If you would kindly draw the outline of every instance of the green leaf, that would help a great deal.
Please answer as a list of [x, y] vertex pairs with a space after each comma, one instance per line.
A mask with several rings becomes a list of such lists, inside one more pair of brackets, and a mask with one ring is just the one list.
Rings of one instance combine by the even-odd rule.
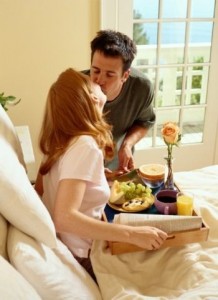
[[16, 100], [16, 97], [11, 95], [7, 96], [4, 96], [4, 95], [3, 91], [0, 95], [0, 103], [5, 110], [7, 111], [9, 109], [6, 107], [8, 103], [10, 105], [15, 105], [19, 103], [22, 100], [20, 99]]

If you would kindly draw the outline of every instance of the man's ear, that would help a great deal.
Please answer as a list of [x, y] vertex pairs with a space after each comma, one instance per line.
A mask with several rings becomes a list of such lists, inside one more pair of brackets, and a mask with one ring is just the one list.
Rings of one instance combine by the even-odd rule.
[[130, 73], [130, 69], [128, 69], [128, 70], [124, 72], [123, 77], [123, 82], [125, 82], [128, 78]]

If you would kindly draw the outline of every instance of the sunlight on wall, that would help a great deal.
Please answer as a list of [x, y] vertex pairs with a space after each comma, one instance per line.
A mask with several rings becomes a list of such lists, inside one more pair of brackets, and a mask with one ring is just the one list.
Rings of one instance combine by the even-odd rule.
[[36, 159], [35, 169], [37, 170], [41, 159], [40, 153], [38, 149], [38, 136], [48, 89], [59, 74], [67, 68], [73, 67], [79, 70], [89, 67], [90, 59], [90, 42], [99, 29], [99, 20], [100, 0], [70, 0], [66, 1], [52, 0], [40, 0], [34, 1], [21, 0], [17, 1], [0, 1], [0, 25], [1, 47], [0, 66], [1, 64], [0, 81], [0, 92], [14, 95], [22, 100], [17, 106], [10, 108], [8, 113], [12, 120], [16, 126], [24, 125], [29, 127]]

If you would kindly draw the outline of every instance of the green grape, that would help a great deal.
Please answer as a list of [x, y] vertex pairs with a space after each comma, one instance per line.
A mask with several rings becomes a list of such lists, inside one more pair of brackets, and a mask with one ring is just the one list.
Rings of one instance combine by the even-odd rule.
[[123, 181], [120, 185], [122, 191], [125, 193], [128, 191], [129, 191], [130, 188], [128, 184], [124, 182]]
[[127, 200], [130, 200], [134, 198], [134, 194], [130, 192], [126, 192], [125, 197]]
[[129, 186], [136, 188], [135, 187], [135, 183], [133, 182], [129, 182]]
[[142, 198], [145, 197], [150, 196], [150, 195], [152, 192], [153, 191], [149, 188], [140, 183], [135, 184], [134, 182], [120, 182], [119, 185], [119, 190], [123, 192], [126, 200], [130, 200], [138, 197]]
[[129, 183], [130, 191], [134, 192], [136, 188], [136, 185], [132, 182]]
[[132, 192], [133, 191], [131, 187], [130, 187], [128, 184], [126, 189], [128, 192]]
[[136, 188], [135, 192], [138, 196], [141, 195], [141, 189], [140, 188]]
[[132, 193], [135, 193], [135, 188], [134, 187], [130, 187], [129, 191]]
[[151, 194], [152, 192], [152, 190], [148, 187], [146, 187], [146, 193]]
[[140, 183], [138, 183], [137, 185], [137, 189], [138, 188], [142, 189], [143, 187], [144, 186]]
[[141, 189], [143, 193], [144, 192], [146, 191], [146, 187], [142, 185]]
[[125, 182], [121, 182], [120, 185], [121, 188], [125, 188], [126, 187], [126, 183]]

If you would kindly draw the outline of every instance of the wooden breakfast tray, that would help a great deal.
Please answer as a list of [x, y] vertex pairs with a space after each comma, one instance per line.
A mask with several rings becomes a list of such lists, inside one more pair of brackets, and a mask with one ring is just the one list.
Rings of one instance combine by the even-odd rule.
[[[161, 248], [170, 247], [176, 247], [184, 245], [190, 243], [197, 243], [207, 241], [209, 233], [209, 228], [207, 224], [202, 220], [202, 227], [199, 229], [190, 230], [173, 232], [170, 235], [165, 241], [161, 247]], [[120, 242], [108, 242], [112, 255], [115, 255], [125, 253], [140, 251], [144, 251], [144, 249], [132, 244]], [[103, 217], [104, 221], [109, 222], [113, 222], [114, 215], [120, 212], [114, 210], [107, 205], [104, 212]], [[156, 214], [157, 211], [153, 204], [149, 209], [143, 212], [138, 213]], [[175, 183], [176, 190], [181, 191], [181, 188]], [[137, 176], [137, 172], [132, 172], [131, 175], [133, 177]], [[155, 195], [160, 188], [152, 190]], [[195, 210], [193, 212], [193, 216], [199, 216]]]
[[[172, 233], [170, 235], [160, 248], [171, 247], [176, 247], [184, 245], [188, 243], [195, 243], [207, 241], [209, 232], [209, 227], [203, 222], [201, 228], [187, 231], [188, 230], [184, 231]], [[120, 242], [108, 242], [112, 255], [115, 255], [125, 253], [141, 251], [145, 250], [141, 248], [132, 244]], [[105, 221], [107, 221], [107, 217], [104, 213], [103, 217]], [[197, 214], [194, 210], [193, 215], [193, 216], [197, 216]]]

